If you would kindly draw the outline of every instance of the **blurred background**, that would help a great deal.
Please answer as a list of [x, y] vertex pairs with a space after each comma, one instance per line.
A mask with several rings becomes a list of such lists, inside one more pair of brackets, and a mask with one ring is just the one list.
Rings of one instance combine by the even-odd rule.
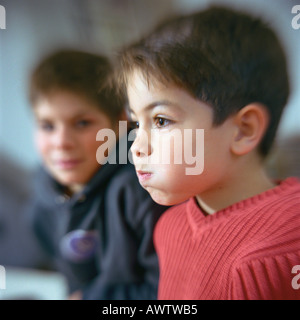
[[300, 175], [299, 165], [300, 161], [299, 149], [300, 143], [300, 30], [294, 30], [291, 23], [295, 14], [292, 14], [292, 7], [300, 2], [289, 0], [225, 0], [219, 1], [207, 0], [52, 0], [0, 0], [0, 4], [6, 8], [6, 30], [0, 30], [0, 264], [27, 267], [38, 267], [44, 264], [42, 255], [27, 230], [20, 214], [22, 206], [30, 188], [30, 173], [39, 161], [33, 142], [33, 121], [27, 97], [27, 79], [33, 67], [45, 54], [57, 48], [65, 47], [81, 49], [112, 56], [120, 47], [140, 37], [162, 19], [173, 13], [188, 13], [215, 3], [246, 10], [266, 20], [277, 32], [286, 50], [290, 73], [292, 92], [279, 129], [275, 146], [269, 161], [270, 173], [279, 178], [289, 175]]
[[1, 104], [0, 113], [0, 147], [1, 153], [7, 155], [23, 167], [30, 168], [35, 165], [38, 160], [32, 137], [32, 128], [33, 120], [30, 111], [27, 98], [27, 79], [32, 68], [42, 56], [58, 47], [67, 46], [112, 55], [123, 45], [139, 37], [159, 21], [170, 14], [180, 12], [190, 12], [206, 6], [212, 3], [219, 3], [232, 7], [242, 8], [261, 16], [277, 30], [286, 48], [290, 69], [291, 81], [293, 90], [279, 130], [279, 138], [297, 134], [300, 130], [299, 122], [300, 118], [300, 84], [300, 29], [294, 30], [291, 24], [293, 16], [291, 9], [298, 1], [280, 0], [252, 0], [251, 3], [243, 0], [223, 0], [219, 1], [199, 0], [55, 0], [0, 0], [0, 4], [6, 8], [6, 30], [0, 30], [0, 71]]

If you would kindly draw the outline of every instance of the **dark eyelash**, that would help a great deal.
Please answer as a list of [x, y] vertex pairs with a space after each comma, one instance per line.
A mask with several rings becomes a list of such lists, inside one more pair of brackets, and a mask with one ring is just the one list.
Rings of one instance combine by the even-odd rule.
[[139, 122], [137, 121], [129, 121], [129, 127], [131, 130], [136, 129], [140, 128], [139, 127]]
[[[161, 117], [155, 117], [154, 119], [155, 125], [159, 128], [165, 127], [171, 124], [172, 122], [171, 120]], [[163, 121], [163, 124], [159, 124], [160, 119], [161, 120]]]
[[80, 120], [76, 122], [76, 125], [79, 126], [88, 126], [91, 122], [92, 121], [88, 120], [83, 119], [85, 120]]
[[40, 123], [39, 124], [39, 128], [45, 131], [52, 131], [54, 129], [54, 125], [50, 123], [44, 122]]

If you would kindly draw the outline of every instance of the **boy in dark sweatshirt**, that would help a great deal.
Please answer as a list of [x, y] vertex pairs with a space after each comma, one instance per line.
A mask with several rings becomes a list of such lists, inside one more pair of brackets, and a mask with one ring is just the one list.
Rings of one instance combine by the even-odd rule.
[[[35, 232], [44, 249], [51, 257], [57, 270], [66, 275], [71, 299], [155, 299], [157, 293], [158, 273], [158, 263], [152, 240], [153, 229], [157, 220], [166, 207], [155, 204], [149, 195], [139, 184], [133, 165], [127, 161], [118, 161], [125, 156], [119, 154], [119, 149], [125, 151], [127, 157], [129, 149], [119, 148], [122, 139], [127, 139], [127, 135], [119, 132], [119, 121], [123, 119], [123, 103], [105, 83], [111, 71], [111, 65], [105, 57], [73, 50], [61, 50], [47, 57], [37, 65], [31, 76], [30, 83], [30, 99], [36, 121], [35, 140], [43, 164], [37, 172], [33, 197], [27, 208], [30, 212]], [[107, 130], [116, 134], [116, 141], [96, 141], [98, 130]], [[98, 152], [106, 143], [105, 152]], [[117, 161], [109, 161], [111, 155]]]

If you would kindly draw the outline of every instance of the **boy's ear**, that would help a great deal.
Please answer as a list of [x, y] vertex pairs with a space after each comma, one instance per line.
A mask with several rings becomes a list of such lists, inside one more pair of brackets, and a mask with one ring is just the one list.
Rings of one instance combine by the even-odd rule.
[[265, 107], [261, 104], [257, 103], [251, 103], [240, 110], [234, 117], [234, 121], [235, 127], [234, 134], [231, 146], [231, 151], [236, 155], [243, 155], [248, 153], [257, 147], [261, 141], [263, 137], [269, 122], [269, 117], [268, 112]]

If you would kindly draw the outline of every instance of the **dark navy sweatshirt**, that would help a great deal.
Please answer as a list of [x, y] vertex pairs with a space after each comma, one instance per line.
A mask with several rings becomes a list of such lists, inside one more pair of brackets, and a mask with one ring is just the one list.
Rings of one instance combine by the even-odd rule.
[[80, 289], [83, 293], [83, 299], [127, 300], [156, 299], [159, 273], [158, 262], [152, 239], [154, 227], [160, 216], [167, 208], [154, 203], [148, 193], [139, 185], [133, 164], [120, 164], [117, 160], [116, 164], [105, 163], [81, 192], [69, 198], [63, 192], [63, 187], [59, 184], [41, 167], [36, 174], [35, 183], [35, 191], [30, 203], [27, 207], [30, 212], [33, 227], [39, 241], [54, 263], [56, 269], [66, 277], [70, 293]]

